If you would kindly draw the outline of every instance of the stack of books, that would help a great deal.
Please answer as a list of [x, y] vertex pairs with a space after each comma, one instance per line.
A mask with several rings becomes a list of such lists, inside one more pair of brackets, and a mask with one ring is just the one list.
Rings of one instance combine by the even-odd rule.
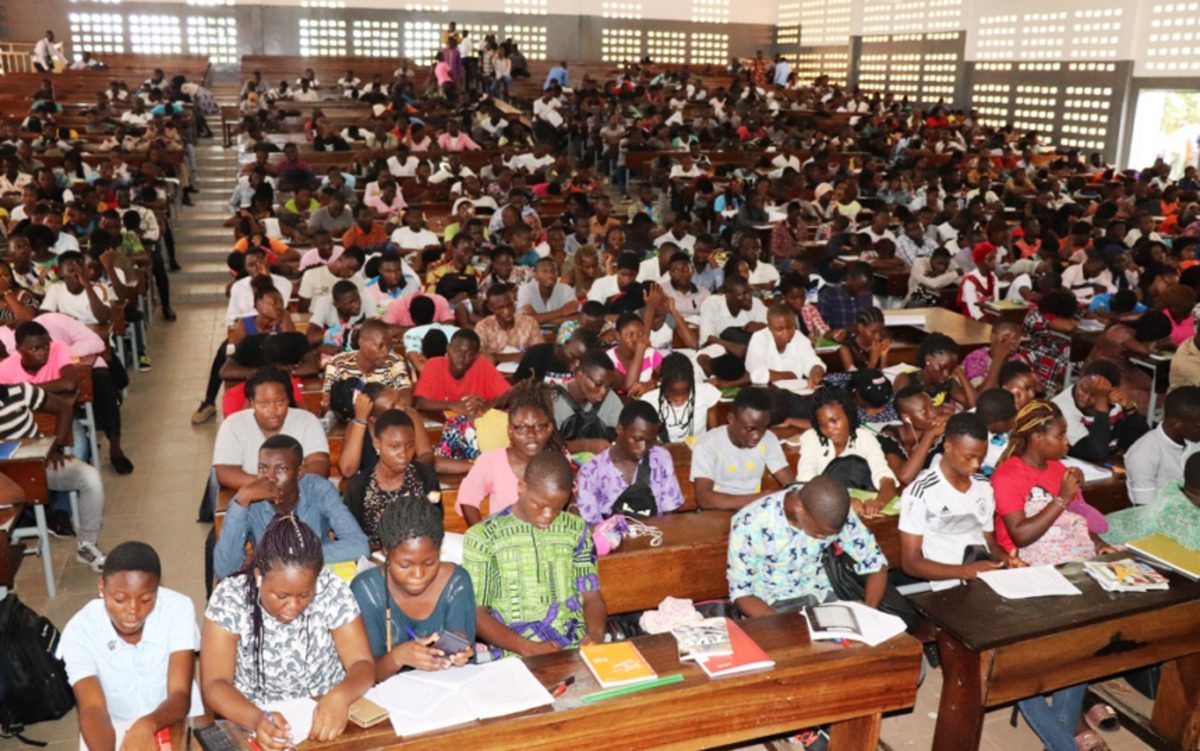
[[1147, 564], [1130, 558], [1110, 562], [1098, 561], [1088, 561], [1083, 564], [1085, 571], [1107, 591], [1114, 592], [1143, 592], [1155, 590], [1165, 590], [1169, 588], [1168, 581], [1163, 575]]

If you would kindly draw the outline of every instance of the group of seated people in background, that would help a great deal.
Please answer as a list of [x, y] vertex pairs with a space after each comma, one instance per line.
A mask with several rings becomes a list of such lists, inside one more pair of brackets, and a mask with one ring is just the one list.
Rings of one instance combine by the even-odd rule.
[[[897, 583], [973, 578], [994, 568], [1082, 561], [1149, 532], [1200, 546], [1200, 359], [1194, 250], [1200, 185], [1171, 181], [1166, 164], [1129, 174], [1042, 151], [1035, 135], [983, 124], [974, 112], [914, 111], [907, 102], [829, 85], [767, 84], [755, 65], [713, 92], [692, 76], [636, 73], [611, 86], [586, 79], [569, 93], [552, 80], [533, 106], [533, 128], [486, 129], [496, 103], [461, 111], [403, 88], [359, 130], [379, 129], [380, 146], [318, 172], [291, 139], [274, 162], [271, 130], [249, 129], [253, 155], [232, 198], [228, 341], [218, 348], [194, 424], [211, 419], [226, 384], [206, 508], [223, 522], [210, 541], [212, 590], [198, 636], [149, 546], [126, 542], [107, 556], [98, 600], [68, 624], [63, 641], [85, 739], [101, 745], [119, 719], [145, 735], [188, 713], [193, 649], [200, 648], [200, 690], [209, 709], [254, 731], [264, 749], [288, 747], [287, 723], [260, 705], [283, 698], [319, 696], [311, 738], [330, 741], [345, 729], [348, 705], [377, 682], [405, 669], [432, 670], [510, 655], [530, 656], [605, 640], [608, 614], [597, 566], [599, 538], [610, 546], [614, 516], [641, 521], [694, 508], [731, 511], [727, 571], [732, 612], [746, 617], [797, 609], [835, 596], [822, 559], [835, 542], [852, 560], [872, 607]], [[1050, 749], [1103, 748], [1081, 721], [1086, 684], [1019, 702], [1024, 718]], [[115, 702], [105, 672], [128, 671], [131, 657], [96, 647], [106, 616], [127, 643], [162, 628], [159, 691]], [[991, 342], [970, 352], [939, 330], [904, 342], [883, 309], [946, 307], [991, 325]], [[1084, 501], [1082, 472], [1064, 458], [1106, 463], [1124, 453], [1131, 508], [1106, 516]], [[624, 213], [596, 169], [603, 164], [621, 192], [636, 182], [627, 158], [638, 151], [676, 151], [655, 161]], [[898, 495], [901, 557], [891, 572], [870, 528]], [[77, 313], [98, 311], [75, 275], [113, 268], [101, 252], [95, 264], [59, 255]], [[437, 144], [468, 131], [493, 154], [478, 172]], [[1155, 381], [1134, 361], [1173, 351], [1169, 391], [1150, 415]], [[39, 265], [58, 236], [37, 226], [21, 231]], [[431, 646], [441, 631], [456, 631], [477, 647], [450, 657]], [[467, 529], [454, 563], [441, 553], [448, 518]], [[320, 113], [304, 125], [307, 140], [343, 138]], [[52, 384], [19, 391], [27, 409], [54, 399]], [[907, 272], [907, 294], [889, 297], [876, 280]], [[721, 148], [759, 154], [741, 163], [710, 164]], [[447, 223], [436, 226], [422, 209], [453, 199]], [[844, 117], [833, 131], [815, 127], [812, 111]], [[151, 602], [134, 617], [122, 615], [121, 601]], [[1072, 345], [1092, 329], [1086, 359]], [[46, 335], [22, 323], [21, 339]]]

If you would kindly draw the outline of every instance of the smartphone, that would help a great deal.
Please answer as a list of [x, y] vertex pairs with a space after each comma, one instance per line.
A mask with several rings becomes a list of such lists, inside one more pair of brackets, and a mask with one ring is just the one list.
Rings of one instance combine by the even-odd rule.
[[471, 645], [465, 638], [456, 633], [447, 631], [443, 631], [438, 634], [438, 640], [430, 646], [433, 648], [440, 650], [447, 656], [452, 656], [467, 650]]

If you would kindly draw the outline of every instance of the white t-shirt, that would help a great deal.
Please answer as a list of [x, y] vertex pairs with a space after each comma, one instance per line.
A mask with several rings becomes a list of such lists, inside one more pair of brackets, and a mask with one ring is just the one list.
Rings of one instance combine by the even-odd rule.
[[655, 389], [643, 395], [640, 399], [650, 404], [658, 411], [666, 429], [669, 442], [679, 442], [690, 436], [699, 436], [706, 431], [709, 411], [719, 402], [721, 394], [719, 389], [707, 382], [700, 381], [696, 385], [689, 418], [688, 404], [676, 408], [665, 399], [660, 407], [660, 389]]
[[395, 230], [390, 236], [390, 240], [402, 249], [416, 249], [421, 250], [432, 245], [440, 245], [440, 238], [433, 232], [424, 228], [415, 232], [406, 225]]
[[590, 301], [594, 301], [605, 303], [610, 297], [614, 296], [620, 292], [617, 275], [609, 275], [595, 279], [588, 293], [587, 298]]
[[663, 284], [669, 283], [668, 275], [660, 272], [660, 263], [657, 255], [653, 255], [641, 262], [637, 277], [637, 282], [651, 281]]
[[[200, 642], [194, 606], [189, 597], [165, 587], [159, 587], [155, 604], [144, 624], [141, 640], [135, 646], [126, 642], [116, 633], [102, 599], [89, 600], [68, 622], [62, 633], [57, 655], [64, 660], [69, 682], [72, 686], [89, 677], [97, 677], [101, 685], [110, 717], [114, 723], [130, 723], [154, 711], [167, 698], [170, 657], [173, 653], [198, 650]], [[190, 716], [202, 715], [204, 710], [197, 684], [192, 682]]]
[[994, 531], [995, 504], [992, 486], [982, 475], [972, 475], [970, 489], [964, 493], [952, 486], [942, 473], [938, 465], [921, 472], [902, 494], [899, 528], [901, 532], [922, 536], [922, 554], [926, 559], [948, 565], [962, 565], [965, 548], [972, 545], [986, 545], [983, 533]]
[[655, 238], [653, 245], [657, 248], [668, 242], [675, 243], [681, 250], [690, 254], [693, 251], [696, 237], [690, 233], [681, 238], [677, 238], [673, 232], [669, 231]]
[[751, 336], [746, 352], [745, 367], [754, 383], [765, 383], [770, 371], [791, 372], [799, 379], [806, 381], [813, 367], [823, 365], [808, 337], [797, 330], [783, 352], [779, 352], [769, 329], [760, 329]]
[[701, 320], [699, 328], [699, 343], [703, 347], [710, 336], [718, 336], [726, 329], [730, 327], [743, 327], [752, 322], [766, 323], [766, 309], [762, 302], [755, 297], [752, 302], [750, 311], [741, 311], [735, 316], [730, 313], [725, 294], [711, 296], [701, 305], [700, 316]]
[[[237, 319], [255, 314], [254, 299], [254, 291], [251, 285], [252, 278], [248, 276], [238, 280], [231, 286], [226, 316], [226, 325], [233, 325]], [[276, 289], [280, 292], [285, 304], [291, 299], [292, 283], [284, 277], [271, 273], [271, 278]]]
[[[305, 271], [301, 279], [298, 295], [302, 298], [313, 300], [330, 294], [333, 287], [336, 283], [343, 280], [332, 273], [326, 265], [318, 265]], [[359, 271], [346, 280], [353, 282], [358, 287], [361, 294], [366, 282]]]
[[[65, 282], [55, 282], [48, 287], [40, 309], [45, 312], [63, 313], [85, 324], [93, 325], [99, 322], [93, 312], [85, 290], [81, 289], [79, 293], [73, 294], [68, 290]], [[109, 304], [109, 295], [108, 290], [104, 285], [94, 284], [92, 286], [98, 298], [105, 304]]]
[[[255, 420], [252, 409], [246, 409], [225, 418], [218, 431], [213, 452], [213, 465], [239, 465], [244, 472], [257, 476], [259, 451], [266, 437]], [[329, 453], [328, 440], [317, 417], [303, 408], [290, 408], [279, 433], [291, 436], [301, 443], [304, 456], [316, 453]]]
[[748, 282], [751, 286], [768, 285], [774, 285], [779, 282], [780, 276], [778, 270], [771, 264], [760, 260], [755, 268], [750, 274]]

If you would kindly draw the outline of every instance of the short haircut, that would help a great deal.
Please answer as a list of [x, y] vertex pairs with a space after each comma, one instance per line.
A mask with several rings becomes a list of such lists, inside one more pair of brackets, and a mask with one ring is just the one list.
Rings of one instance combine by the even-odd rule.
[[82, 253], [78, 251], [65, 251], [57, 256], [58, 260], [59, 266], [73, 262], [84, 263], [85, 259]]
[[770, 413], [771, 409], [771, 401], [766, 389], [759, 387], [743, 387], [735, 397], [730, 408], [730, 414], [738, 414], [747, 410]]
[[110, 550], [106, 556], [102, 571], [102, 578], [106, 580], [113, 575], [127, 571], [148, 573], [157, 579], [161, 579], [161, 564], [160, 559], [154, 548], [144, 542], [134, 541], [127, 541], [120, 544]]
[[376, 438], [381, 437], [386, 430], [396, 427], [401, 428], [407, 428], [411, 430], [415, 430], [414, 424], [410, 416], [403, 411], [398, 409], [389, 409], [382, 413], [377, 419], [374, 426], [374, 434]]
[[916, 357], [917, 365], [921, 367], [925, 366], [927, 359], [931, 356], [944, 353], [958, 355], [958, 346], [956, 342], [945, 334], [935, 332], [927, 335], [918, 346]]
[[945, 441], [961, 436], [966, 436], [984, 442], [988, 441], [988, 434], [987, 423], [981, 415], [967, 412], [954, 414], [947, 422], [945, 430]]
[[353, 294], [359, 294], [358, 286], [352, 281], [343, 279], [335, 283], [331, 290], [332, 297], [335, 301], [349, 298]]
[[818, 523], [831, 529], [839, 530], [844, 526], [850, 512], [850, 497], [845, 485], [839, 480], [821, 474], [807, 483], [799, 492], [800, 500], [806, 514]]
[[641, 324], [645, 323], [641, 317], [637, 313], [631, 312], [624, 312], [619, 316], [615, 327], [618, 332], [622, 331], [627, 327], [635, 323]]
[[901, 409], [902, 404], [906, 403], [911, 400], [925, 394], [924, 388], [918, 383], [913, 382], [895, 394], [894, 400], [897, 410]]
[[535, 486], [541, 489], [556, 491], [572, 491], [574, 479], [570, 461], [561, 452], [544, 450], [529, 461], [525, 471], [524, 480], [527, 486]]
[[855, 277], [861, 279], [869, 280], [873, 278], [873, 271], [871, 266], [865, 262], [859, 261], [850, 263], [847, 267], [845, 273], [846, 277]]
[[405, 495], [391, 502], [385, 509], [379, 521], [377, 532], [382, 547], [386, 550], [390, 550], [409, 540], [423, 538], [429, 538], [435, 548], [440, 549], [444, 538], [444, 514], [440, 503], [415, 495]]
[[1188, 421], [1200, 420], [1200, 387], [1194, 386], [1182, 386], [1171, 391], [1166, 397], [1164, 404], [1164, 419], [1176, 418]]
[[1081, 377], [1085, 377], [1093, 375], [1097, 375], [1106, 379], [1115, 387], [1120, 386], [1121, 380], [1121, 375], [1120, 368], [1114, 361], [1104, 358], [1098, 358], [1087, 365], [1084, 369]]
[[984, 420], [985, 424], [989, 425], [1010, 420], [1014, 418], [1016, 414], [1015, 399], [1011, 393], [1001, 388], [992, 388], [982, 392], [978, 396], [976, 406], [976, 413]]
[[605, 316], [606, 312], [603, 303], [593, 300], [589, 300], [583, 304], [580, 310], [581, 316], [585, 316], [591, 318], [601, 318]]
[[296, 438], [286, 434], [281, 433], [270, 437], [265, 440], [260, 447], [260, 452], [264, 450], [281, 450], [289, 452], [294, 456], [298, 464], [303, 462], [304, 454], [302, 446]]
[[627, 252], [621, 254], [617, 260], [616, 268], [619, 270], [627, 270], [638, 271], [640, 267], [640, 260], [636, 254], [631, 252]]
[[1001, 387], [1019, 377], [1026, 375], [1035, 375], [1031, 366], [1024, 362], [1016, 360], [1010, 360], [1002, 365], [1000, 371], [998, 378], [998, 382]]
[[605, 351], [599, 350], [589, 350], [581, 359], [578, 366], [578, 370], [587, 370], [595, 368], [599, 368], [609, 372], [615, 370], [614, 365], [611, 359]]
[[490, 299], [508, 295], [514, 291], [515, 287], [510, 284], [501, 282], [491, 285], [488, 290], [486, 296], [490, 301]]
[[481, 341], [477, 333], [472, 330], [463, 328], [456, 331], [453, 335], [450, 341], [464, 341], [474, 346], [475, 350], [481, 348]]
[[42, 336], [49, 337], [49, 333], [46, 328], [36, 321], [26, 321], [18, 326], [15, 331], [15, 341], [18, 346], [27, 339], [33, 337]]
[[414, 325], [425, 325], [433, 323], [435, 317], [436, 305], [433, 299], [423, 294], [418, 294], [413, 297], [410, 303], [409, 313]]
[[295, 406], [293, 402], [292, 385], [288, 373], [278, 368], [272, 367], [265, 367], [254, 372], [246, 381], [244, 387], [245, 398], [248, 402], [253, 401], [260, 386], [270, 383], [278, 384], [283, 390], [288, 400], [290, 406]]
[[635, 399], [623, 407], [618, 419], [618, 425], [623, 428], [628, 428], [639, 419], [656, 426], [660, 424], [660, 416], [654, 407], [648, 402], [639, 399]]

